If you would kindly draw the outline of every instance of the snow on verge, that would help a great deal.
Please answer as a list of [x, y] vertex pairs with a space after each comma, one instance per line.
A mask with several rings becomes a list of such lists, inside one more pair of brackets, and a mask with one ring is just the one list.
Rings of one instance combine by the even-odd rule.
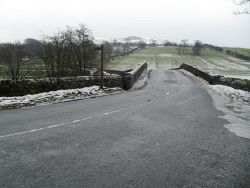
[[250, 139], [250, 92], [244, 91], [221, 85], [208, 85], [208, 90], [214, 101], [214, 104], [216, 108], [224, 112], [225, 115], [221, 116], [220, 117], [228, 121], [230, 123], [223, 126], [238, 136]]
[[250, 92], [245, 91], [237, 89], [232, 88], [227, 86], [221, 85], [209, 85], [209, 88], [213, 90], [215, 92], [221, 96], [228, 98], [233, 102], [240, 103], [250, 104]]
[[132, 90], [134, 90], [142, 88], [147, 84], [150, 77], [151, 72], [152, 70], [147, 71], [147, 69], [145, 69], [137, 80], [134, 84], [132, 88]]
[[62, 90], [46, 92], [32, 95], [28, 95], [15, 97], [0, 97], [0, 110], [11, 109], [30, 106], [37, 105], [42, 105], [52, 103], [57, 103], [69, 101], [78, 100], [93, 96], [101, 96], [106, 95], [112, 93], [117, 93], [122, 91], [122, 89], [120, 88], [104, 88], [104, 90], [102, 90], [97, 86], [91, 86], [93, 87], [88, 87], [77, 89]]
[[224, 125], [225, 128], [239, 136], [242, 137], [250, 139], [250, 92], [245, 91], [232, 88], [227, 86], [221, 85], [209, 85], [208, 82], [200, 78], [195, 76], [189, 72], [184, 70], [181, 70], [183, 73], [190, 77], [194, 80], [202, 87], [206, 89], [210, 95], [212, 97], [215, 108], [223, 112], [224, 114], [225, 115], [219, 117], [228, 121], [228, 124]]

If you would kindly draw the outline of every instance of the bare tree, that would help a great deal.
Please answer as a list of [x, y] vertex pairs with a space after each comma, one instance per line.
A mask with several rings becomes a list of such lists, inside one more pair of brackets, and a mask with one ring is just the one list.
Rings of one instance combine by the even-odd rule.
[[188, 51], [188, 39], [184, 39], [181, 41], [182, 53], [182, 54], [187, 55]]
[[11, 80], [17, 83], [20, 77], [20, 71], [24, 56], [25, 56], [25, 53], [23, 44], [16, 42], [18, 43], [6, 43], [1, 45], [0, 48], [0, 58], [1, 62], [2, 62], [8, 66], [8, 75]]
[[188, 41], [187, 39], [183, 39], [179, 45], [177, 45], [177, 54], [182, 55], [180, 54], [187, 55], [188, 53], [189, 48]]
[[193, 54], [197, 56], [199, 56], [201, 52], [202, 46], [202, 42], [198, 40], [196, 41], [195, 42], [193, 49]]
[[123, 54], [126, 55], [128, 54], [130, 47], [130, 43], [128, 42], [126, 42], [122, 45], [123, 49]]
[[67, 71], [66, 67], [68, 62], [67, 61], [67, 50], [68, 50], [65, 37], [62, 32], [59, 32], [55, 34], [54, 35], [45, 37], [43, 41], [43, 48], [41, 58], [43, 61], [45, 65], [47, 73], [47, 76], [59, 78], [65, 76]]
[[104, 57], [107, 58], [111, 56], [113, 52], [113, 48], [112, 44], [106, 41], [105, 43], [104, 41]]
[[41, 49], [41, 45], [42, 45], [40, 41], [32, 38], [28, 38], [24, 40], [25, 54], [28, 58], [33, 58], [38, 57]]
[[89, 66], [89, 68], [96, 58], [95, 44], [92, 42], [93, 38], [90, 31], [83, 25], [81, 25], [77, 28], [66, 27], [65, 31], [58, 32], [58, 33], [51, 36], [46, 37], [43, 41], [43, 48], [41, 57], [45, 64], [48, 76], [55, 77], [72, 76], [85, 75], [86, 67]]
[[153, 47], [155, 47], [157, 44], [157, 40], [153, 39], [152, 40], [151, 38], [150, 43], [149, 45]]
[[54, 53], [54, 47], [52, 43], [51, 42], [44, 39], [42, 44], [42, 48], [40, 56], [41, 60], [42, 59], [45, 66], [46, 70], [47, 77], [54, 77], [56, 75], [55, 70]]
[[250, 14], [250, 0], [233, 0], [234, 4], [238, 5], [239, 6], [244, 7], [240, 10], [235, 11], [236, 16], [237, 15], [242, 14]]
[[79, 48], [81, 55], [81, 61], [79, 61], [79, 69], [81, 72], [82, 68], [82, 62], [83, 64], [84, 73], [86, 69], [86, 64], [88, 60], [87, 57], [87, 50], [90, 46], [91, 48], [93, 37], [91, 32], [85, 25], [81, 24], [80, 26], [79, 24], [79, 29], [76, 29], [76, 33], [78, 41]]
[[177, 54], [180, 55], [181, 55], [182, 49], [181, 45], [179, 45], [181, 44], [177, 45]]

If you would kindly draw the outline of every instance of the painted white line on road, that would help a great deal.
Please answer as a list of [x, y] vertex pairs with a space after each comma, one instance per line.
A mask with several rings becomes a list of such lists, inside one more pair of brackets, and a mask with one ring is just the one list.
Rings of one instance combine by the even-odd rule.
[[119, 112], [122, 110], [120, 109], [121, 110], [117, 110], [105, 113], [102, 115], [107, 115]]
[[[122, 110], [120, 109], [118, 110], [117, 110], [109, 112], [104, 113], [99, 115], [93, 116], [88, 117], [80, 120], [78, 120], [75, 122], [73, 123], [77, 123], [85, 120], [96, 118], [102, 117], [113, 114], [114, 113], [120, 112]], [[74, 124], [70, 126], [76, 127], [74, 126], [81, 126], [79, 124], [75, 125], [77, 124]]]
[[3, 138], [14, 136], [21, 135], [34, 132], [40, 131], [45, 129], [47, 128], [38, 128], [40, 129], [35, 129], [27, 131], [20, 132], [7, 135], [0, 136], [0, 139]]
[[95, 118], [101, 117], [115, 113], [120, 111], [122, 110], [115, 110], [117, 111], [113, 111], [98, 115], [94, 116], [90, 116], [79, 120], [76, 120], [69, 122], [58, 124], [53, 125], [41, 128], [29, 130], [27, 131], [19, 132], [11, 134], [5, 135], [0, 136], [0, 140], [2, 138], [5, 138], [15, 136], [22, 135], [26, 134], [40, 131], [44, 130], [58, 127], [66, 125], [73, 124], [72, 126], [76, 126], [74, 124], [87, 120]]
[[[95, 118], [91, 116], [90, 117], [84, 118], [79, 120], [73, 121], [71, 126], [74, 126], [72, 127], [77, 126], [76, 123], [81, 122], [87, 120]], [[96, 115], [96, 117], [97, 117], [97, 116]]]
[[90, 117], [84, 118], [79, 121], [89, 120], [87, 119], [92, 119], [93, 117], [91, 115]]
[[53, 126], [49, 126], [46, 128], [52, 128], [62, 126], [68, 124], [66, 123], [60, 123], [62, 124], [51, 125]]
[[[120, 109], [104, 113], [99, 115], [96, 112], [95, 114], [97, 115], [91, 114], [93, 115], [79, 120], [76, 120], [69, 122], [62, 123], [49, 126], [41, 128], [31, 130], [20, 132], [15, 133], [11, 134], [5, 135], [0, 136], [0, 139], [15, 136], [22, 135], [35, 132], [42, 131], [48, 129], [54, 128], [62, 126], [69, 125], [74, 126], [80, 125], [76, 123], [78, 123], [87, 120], [95, 118], [103, 117], [115, 113], [122, 111], [133, 109], [140, 108], [138, 107], [143, 107], [149, 105], [149, 102], [145, 103], [144, 103], [137, 105], [135, 105], [131, 107]], [[150, 102], [153, 102], [153, 100], [151, 101], [150, 99]]]

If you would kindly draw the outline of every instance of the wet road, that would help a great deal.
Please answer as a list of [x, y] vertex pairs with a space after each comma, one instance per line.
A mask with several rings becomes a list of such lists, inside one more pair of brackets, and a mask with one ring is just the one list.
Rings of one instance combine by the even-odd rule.
[[219, 117], [223, 113], [214, 108], [212, 99], [207, 92], [196, 83], [179, 71], [167, 70], [153, 70], [148, 84], [142, 89], [121, 94], [73, 102], [5, 111], [0, 112], [0, 187], [16, 187], [20, 188], [37, 187], [150, 187], [250, 187], [250, 140], [239, 137], [222, 126], [228, 122]]

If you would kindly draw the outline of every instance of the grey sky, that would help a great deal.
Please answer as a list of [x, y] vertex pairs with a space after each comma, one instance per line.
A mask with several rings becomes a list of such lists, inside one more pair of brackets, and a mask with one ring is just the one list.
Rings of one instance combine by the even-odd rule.
[[250, 48], [250, 15], [234, 15], [233, 12], [237, 7], [233, 5], [232, 0], [121, 0], [27, 0], [0, 0], [0, 42], [22, 40], [27, 37], [40, 38], [44, 34], [49, 34], [57, 32], [59, 28], [63, 29], [65, 25], [76, 26], [80, 23], [86, 24], [93, 32], [94, 36], [99, 37], [122, 37], [132, 35], [164, 39], [178, 42], [182, 39], [188, 39], [191, 41], [198, 39], [202, 41], [222, 46], [246, 47]]

